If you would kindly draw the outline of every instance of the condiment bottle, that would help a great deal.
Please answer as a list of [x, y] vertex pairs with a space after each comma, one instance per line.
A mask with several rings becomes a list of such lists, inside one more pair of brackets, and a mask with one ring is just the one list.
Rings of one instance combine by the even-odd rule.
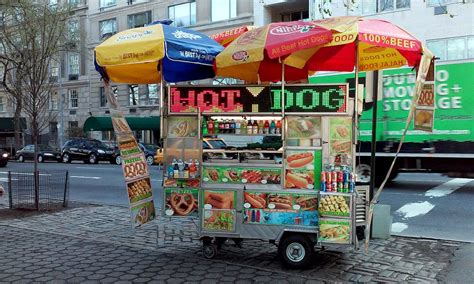
[[235, 133], [235, 129], [236, 125], [235, 124], [235, 120], [232, 119], [229, 123], [229, 133]]
[[188, 163], [185, 163], [183, 171], [183, 178], [189, 178], [190, 174], [189, 176], [189, 167]]
[[178, 162], [175, 162], [173, 168], [173, 177], [175, 178], [179, 178], [179, 169]]
[[198, 160], [196, 159], [195, 158], [196, 173], [196, 177], [199, 177], [200, 175], [200, 169], [199, 165], [200, 165]]
[[202, 134], [204, 135], [208, 134], [208, 128], [207, 124], [208, 125], [205, 119], [203, 119], [202, 124]]
[[247, 134], [247, 122], [246, 120], [242, 120], [240, 126], [240, 133], [243, 134]]
[[189, 177], [192, 178], [196, 178], [196, 168], [195, 164], [191, 158], [189, 161]]
[[262, 120], [261, 119], [258, 123], [258, 132], [259, 134], [263, 134], [264, 132], [264, 121]]
[[219, 121], [219, 133], [225, 133], [225, 128], [224, 121]]
[[224, 123], [224, 133], [230, 133], [230, 125], [228, 120], [225, 120]]

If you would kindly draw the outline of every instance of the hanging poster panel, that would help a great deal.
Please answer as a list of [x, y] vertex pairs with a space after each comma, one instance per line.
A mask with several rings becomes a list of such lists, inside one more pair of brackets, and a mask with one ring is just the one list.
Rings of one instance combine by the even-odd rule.
[[337, 166], [352, 166], [352, 117], [330, 117], [329, 134], [329, 163], [333, 164]]
[[115, 97], [112, 93], [108, 84], [105, 84], [105, 91], [110, 110], [112, 123], [117, 140], [122, 162], [122, 168], [126, 186], [129, 202], [132, 225], [134, 227], [140, 226], [154, 219], [156, 215], [148, 166], [144, 154], [140, 149], [136, 140], [125, 118]]
[[322, 163], [322, 150], [286, 150], [285, 167], [285, 182], [284, 189], [296, 189], [317, 190], [321, 187], [319, 182], [321, 173]]
[[435, 65], [433, 57], [429, 60], [422, 61], [418, 70], [417, 70], [420, 76], [416, 78], [421, 87], [419, 91], [418, 97], [414, 114], [414, 129], [429, 132], [433, 132], [434, 127], [435, 97], [434, 65]]

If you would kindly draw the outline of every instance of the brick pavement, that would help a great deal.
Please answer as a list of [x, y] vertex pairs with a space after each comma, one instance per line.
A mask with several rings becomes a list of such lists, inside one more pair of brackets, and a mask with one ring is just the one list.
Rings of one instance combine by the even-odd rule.
[[179, 283], [183, 280], [192, 281], [227, 282], [244, 281], [303, 283], [310, 280], [326, 282], [341, 281], [367, 282], [371, 281], [390, 282], [410, 281], [421, 282], [436, 282], [445, 273], [454, 252], [463, 243], [448, 241], [393, 237], [388, 240], [373, 240], [367, 254], [362, 250], [355, 252], [346, 248], [322, 251], [315, 257], [311, 270], [293, 271], [283, 269], [278, 259], [275, 246], [261, 241], [245, 241], [243, 250], [231, 245], [226, 245], [215, 260], [207, 260], [203, 258], [196, 231], [197, 221], [190, 219], [177, 219], [161, 218], [134, 231], [131, 227], [127, 208], [107, 206], [86, 206], [54, 213], [0, 221], [0, 250], [5, 257], [0, 260], [0, 280], [64, 280], [68, 282], [79, 282], [87, 280], [105, 280], [113, 282], [121, 280], [138, 282], [153, 280]]

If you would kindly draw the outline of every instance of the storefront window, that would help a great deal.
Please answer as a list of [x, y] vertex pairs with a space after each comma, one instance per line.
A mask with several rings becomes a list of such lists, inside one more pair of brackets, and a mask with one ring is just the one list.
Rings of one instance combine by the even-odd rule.
[[378, 0], [378, 12], [382, 12], [391, 11], [398, 9], [405, 9], [410, 8], [410, 0]]
[[108, 19], [110, 20], [106, 20], [99, 22], [100, 36], [100, 40], [103, 40], [117, 33], [117, 23], [116, 19]]
[[173, 20], [173, 21], [172, 25], [177, 27], [188, 26], [194, 25], [196, 22], [196, 4], [193, 0], [193, 2], [176, 5], [168, 7], [168, 9], [169, 19]]
[[225, 20], [229, 19], [234, 18], [237, 16], [237, 0], [212, 0], [211, 7], [211, 14], [212, 22]]
[[287, 13], [282, 14], [282, 21], [286, 22], [291, 21], [295, 21], [299, 20], [308, 19], [309, 17], [309, 11], [307, 10], [303, 11], [299, 11], [295, 12]]
[[146, 86], [148, 91], [147, 94], [147, 105], [159, 105], [159, 90], [160, 92], [159, 85], [157, 84], [150, 84]]
[[151, 11], [147, 11], [147, 12], [130, 15], [128, 17], [128, 28], [132, 28], [143, 27], [146, 25], [151, 23]]

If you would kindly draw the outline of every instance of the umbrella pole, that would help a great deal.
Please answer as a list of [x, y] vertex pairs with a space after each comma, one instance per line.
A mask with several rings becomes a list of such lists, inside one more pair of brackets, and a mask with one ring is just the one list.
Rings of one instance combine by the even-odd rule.
[[372, 119], [372, 123], [371, 146], [371, 159], [370, 192], [370, 201], [373, 198], [375, 190], [375, 176], [376, 168], [375, 170], [376, 160], [376, 144], [377, 122], [377, 113], [378, 99], [377, 101], [378, 95], [378, 87], [379, 71], [374, 71], [373, 80], [373, 100]]
[[[281, 133], [282, 145], [285, 150], [286, 147], [286, 141], [285, 137], [286, 127], [285, 121], [284, 119], [286, 102], [285, 101], [285, 65], [281, 58], [280, 57], [280, 61], [282, 65], [281, 84], [281, 89], [282, 103], [281, 114], [282, 126]], [[284, 174], [286, 171], [285, 167], [285, 163], [283, 162], [283, 165], [282, 184], [285, 185], [285, 174]], [[285, 159], [284, 155], [285, 151], [284, 150], [282, 156], [284, 162]]]
[[160, 123], [160, 129], [159, 133], [160, 133], [159, 141], [160, 141], [162, 145], [161, 144], [162, 148], [164, 146], [162, 142], [163, 136], [163, 131], [164, 123], [163, 119], [164, 115], [164, 107], [166, 106], [163, 106], [164, 102], [164, 80], [162, 70], [160, 73], [161, 80], [160, 81]]

